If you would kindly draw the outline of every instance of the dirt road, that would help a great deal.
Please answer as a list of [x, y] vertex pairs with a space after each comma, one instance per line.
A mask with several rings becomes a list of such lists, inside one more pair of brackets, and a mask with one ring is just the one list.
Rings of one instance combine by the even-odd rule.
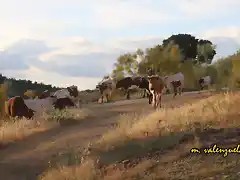
[[[17, 142], [5, 149], [0, 150], [0, 180], [4, 179], [9, 180], [33, 180], [38, 178], [36, 176], [43, 172], [48, 166], [48, 162], [50, 159], [54, 159], [54, 155], [69, 150], [69, 146], [75, 149], [81, 149], [91, 141], [99, 137], [116, 123], [120, 114], [127, 113], [144, 113], [144, 114], [153, 112], [153, 108], [148, 103], [148, 99], [139, 99], [137, 100], [126, 100], [113, 103], [103, 104], [87, 105], [86, 108], [88, 108], [94, 113], [94, 117], [91, 118], [78, 125], [66, 127], [58, 127], [45, 132], [37, 133], [25, 138], [22, 142]], [[163, 97], [163, 105], [167, 108], [175, 107], [209, 96], [205, 94], [187, 93], [182, 96], [178, 96], [173, 100], [172, 95]]]

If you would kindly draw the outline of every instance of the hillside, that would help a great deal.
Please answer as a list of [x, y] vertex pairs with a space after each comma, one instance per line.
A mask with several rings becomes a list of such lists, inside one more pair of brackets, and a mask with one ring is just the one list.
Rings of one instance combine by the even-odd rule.
[[23, 95], [25, 91], [30, 90], [34, 90], [40, 92], [45, 91], [43, 90], [55, 91], [61, 88], [57, 87], [56, 87], [52, 85], [48, 85], [41, 83], [33, 82], [29, 80], [24, 80], [12, 78], [8, 78], [5, 76], [1, 74], [0, 75], [0, 84], [4, 84], [2, 83], [6, 82], [10, 83], [9, 91], [8, 92], [8, 96], [11, 97], [19, 95], [21, 96]]

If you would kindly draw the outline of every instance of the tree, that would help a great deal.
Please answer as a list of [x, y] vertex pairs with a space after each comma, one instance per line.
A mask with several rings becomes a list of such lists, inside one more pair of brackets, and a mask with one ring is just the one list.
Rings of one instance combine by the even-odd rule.
[[212, 60], [216, 53], [215, 48], [216, 48], [213, 44], [212, 46], [212, 42], [208, 40], [202, 40], [204, 39], [199, 40], [193, 36], [189, 34], [176, 34], [178, 35], [173, 35], [168, 38], [163, 40], [163, 45], [165, 48], [168, 44], [172, 43], [173, 44], [177, 44], [182, 54], [182, 59], [181, 61], [187, 60], [188, 59], [195, 60], [198, 55], [198, 57], [199, 61], [197, 62], [202, 63], [209, 63], [209, 65], [212, 61]]
[[177, 44], [181, 50], [182, 52], [183, 60], [190, 59], [195, 59], [195, 58], [197, 54], [197, 49], [198, 39], [197, 39], [193, 36], [189, 34], [176, 34], [178, 35], [173, 35], [168, 38], [163, 40], [163, 46], [167, 46], [170, 43]]
[[179, 70], [181, 72], [184, 74], [184, 87], [186, 88], [193, 89], [196, 83], [195, 72], [194, 74], [194, 69], [193, 60], [192, 62], [189, 58], [189, 60], [186, 60], [182, 63], [181, 64]]
[[132, 75], [137, 75], [138, 71], [138, 70], [137, 53], [132, 54], [130, 53], [125, 53], [127, 54], [120, 55], [118, 58], [116, 63], [114, 64], [115, 68], [112, 73], [112, 77], [118, 78], [116, 79], [122, 78], [127, 75], [134, 76]]
[[211, 42], [207, 40], [199, 40], [197, 47], [197, 61], [199, 64], [204, 63], [211, 64], [214, 56], [215, 56], [216, 53], [215, 48], [216, 50], [216, 45], [213, 45], [212, 42]]
[[180, 48], [179, 50], [178, 45], [169, 43], [166, 47], [165, 45], [165, 47], [158, 45], [152, 48], [150, 48], [146, 49], [146, 52], [142, 61], [139, 62], [138, 70], [139, 74], [147, 74], [147, 71], [150, 67], [157, 74], [164, 76], [167, 75], [179, 72], [179, 70], [180, 62], [182, 58]]
[[210, 65], [211, 66], [207, 66], [206, 69], [206, 76], [210, 76], [212, 80], [213, 83], [216, 83], [217, 82], [218, 74], [217, 70], [214, 66]]
[[24, 94], [24, 96], [29, 98], [33, 99], [37, 96], [37, 92], [32, 90], [27, 90]]
[[228, 57], [228, 58], [218, 60], [217, 62], [212, 65], [216, 68], [218, 76], [218, 78], [217, 82], [220, 86], [218, 87], [222, 86], [229, 85], [232, 74], [233, 64], [231, 58], [232, 57]]

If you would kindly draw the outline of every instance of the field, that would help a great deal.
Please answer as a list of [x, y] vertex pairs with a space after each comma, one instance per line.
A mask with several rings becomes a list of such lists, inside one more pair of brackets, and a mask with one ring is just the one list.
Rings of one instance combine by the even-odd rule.
[[[124, 100], [112, 103], [100, 104], [89, 104], [83, 105], [83, 109], [73, 109], [69, 110], [72, 116], [66, 122], [72, 119], [76, 120], [68, 124], [64, 122], [60, 125], [54, 121], [39, 120], [38, 122], [24, 120], [2, 124], [0, 131], [0, 179], [14, 179], [23, 180], [27, 179], [58, 180], [70, 179], [71, 180], [104, 179], [108, 180], [145, 179], [239, 179], [240, 175], [239, 161], [240, 159], [238, 153], [230, 153], [224, 158], [224, 152], [203, 154], [204, 148], [211, 147], [215, 144], [222, 148], [233, 148], [237, 146], [239, 141], [239, 123], [240, 112], [238, 108], [240, 104], [240, 93], [225, 94], [221, 93], [206, 92], [198, 93], [193, 92], [184, 94], [173, 99], [172, 95], [164, 96], [163, 101], [164, 109], [155, 112], [146, 99]], [[190, 148], [198, 148], [202, 153], [191, 153]], [[64, 117], [69, 115], [61, 115]]]

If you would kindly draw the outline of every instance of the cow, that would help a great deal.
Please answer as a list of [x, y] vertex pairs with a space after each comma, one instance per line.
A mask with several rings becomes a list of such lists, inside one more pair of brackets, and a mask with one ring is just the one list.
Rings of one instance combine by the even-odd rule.
[[210, 76], [206, 76], [201, 78], [200, 78], [198, 82], [199, 86], [200, 86], [200, 90], [203, 90], [205, 88], [203, 87], [208, 87], [209, 90], [209, 88], [212, 83], [211, 77]]
[[48, 111], [52, 109], [54, 104], [54, 102], [56, 102], [58, 98], [55, 96], [50, 96], [44, 99], [24, 99], [24, 103], [28, 106], [26, 107], [33, 109], [35, 112], [34, 116], [38, 116], [43, 114], [42, 113], [45, 111]]
[[120, 89], [118, 88], [124, 89], [124, 96], [126, 93], [126, 98], [129, 99], [130, 99], [130, 91], [129, 89], [133, 84], [134, 86], [132, 77], [126, 77], [122, 79], [117, 81], [116, 85], [116, 89]]
[[101, 95], [101, 101], [103, 104], [103, 99], [105, 95], [108, 103], [112, 95], [112, 92], [116, 89], [116, 85], [114, 81], [110, 79], [108, 79], [108, 80], [100, 82], [96, 87], [96, 89], [98, 89]]
[[75, 107], [75, 105], [73, 101], [69, 98], [67, 97], [63, 97], [65, 98], [60, 98], [56, 100], [53, 104], [53, 106], [56, 110], [57, 109], [61, 110], [66, 108], [67, 107]]
[[68, 98], [73, 99], [74, 99], [78, 97], [78, 90], [77, 86], [71, 85], [73, 86], [70, 86], [66, 88], [59, 90], [58, 90], [52, 95], [55, 96], [59, 99], [60, 98], [70, 97]]
[[46, 90], [41, 93], [39, 93], [38, 98], [39, 99], [44, 99], [50, 96], [50, 91], [48, 90]]
[[171, 83], [173, 88], [174, 96], [173, 97], [175, 98], [178, 92], [179, 94], [180, 95], [181, 95], [182, 89], [181, 90], [182, 85], [181, 81], [172, 81]]
[[152, 95], [152, 97], [151, 101], [149, 97], [149, 102], [151, 102], [153, 107], [156, 109], [158, 107], [162, 108], [161, 107], [161, 100], [163, 92], [164, 89], [166, 85], [165, 86], [165, 82], [163, 78], [157, 75], [151, 75], [153, 76], [148, 76], [149, 85], [149, 89]]
[[132, 85], [134, 85], [141, 89], [145, 89], [144, 90], [142, 98], [145, 98], [146, 92], [147, 91], [150, 96], [151, 93], [149, 89], [149, 84], [148, 79], [144, 77], [139, 76], [137, 77], [133, 77], [132, 80]]
[[20, 117], [20, 118], [24, 117], [28, 119], [31, 119], [34, 115], [35, 111], [30, 108], [29, 109], [25, 103], [23, 98], [19, 96], [16, 96], [11, 98], [6, 101], [5, 102], [5, 110], [6, 114], [10, 117]]
[[167, 76], [164, 77], [165, 85], [166, 85], [165, 88], [168, 89], [173, 90], [174, 93], [173, 98], [174, 96], [174, 99], [177, 94], [178, 91], [179, 95], [183, 94], [182, 93], [182, 91], [184, 84], [184, 76], [181, 72], [173, 75]]
[[116, 82], [113, 81], [115, 80], [110, 79], [110, 78], [103, 81], [99, 83], [96, 87], [100, 92], [102, 101], [103, 103], [103, 99], [105, 95], [108, 103], [109, 96], [111, 96], [112, 92], [117, 89], [124, 89], [124, 95], [126, 95], [126, 99], [130, 99], [130, 89], [134, 86], [140, 87], [143, 88], [148, 88], [148, 82], [146, 79], [142, 80], [141, 77], [137, 78], [138, 77], [134, 78], [130, 77], [126, 77], [122, 79], [121, 79]]

